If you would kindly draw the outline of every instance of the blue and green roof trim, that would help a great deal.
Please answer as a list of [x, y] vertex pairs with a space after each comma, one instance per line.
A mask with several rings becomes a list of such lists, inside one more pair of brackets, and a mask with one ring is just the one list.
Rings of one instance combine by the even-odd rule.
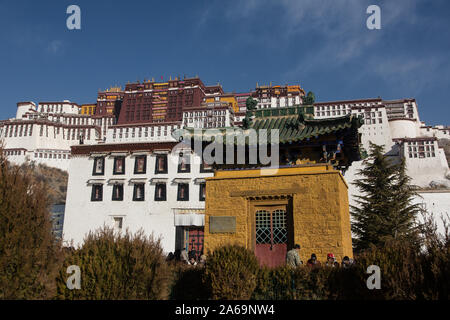
[[[333, 165], [344, 170], [354, 161], [360, 160], [363, 156], [360, 147], [360, 135], [358, 130], [363, 124], [363, 118], [352, 114], [336, 118], [320, 119], [314, 119], [314, 99], [303, 99], [310, 104], [288, 107], [264, 109], [256, 109], [251, 106], [247, 113], [242, 128], [229, 127], [227, 128], [205, 129], [183, 128], [174, 133], [174, 137], [186, 141], [201, 139], [206, 144], [216, 141], [219, 135], [222, 143], [226, 144], [227, 139], [232, 139], [235, 145], [244, 143], [248, 146], [249, 140], [249, 132], [254, 130], [258, 137], [263, 129], [270, 144], [273, 129], [278, 132], [280, 153], [293, 150], [309, 149], [316, 153], [322, 162], [327, 162], [331, 159], [336, 159], [336, 154], [338, 159]], [[239, 136], [244, 136], [243, 140], [235, 139]]]

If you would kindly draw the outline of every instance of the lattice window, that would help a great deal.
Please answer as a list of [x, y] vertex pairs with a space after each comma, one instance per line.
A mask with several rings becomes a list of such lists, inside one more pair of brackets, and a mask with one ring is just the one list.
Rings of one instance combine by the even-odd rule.
[[285, 243], [287, 242], [287, 232], [286, 215], [286, 211], [284, 210], [276, 210], [272, 212], [273, 234], [273, 242], [274, 244]]
[[271, 244], [270, 212], [263, 210], [261, 210], [256, 212], [256, 243], [259, 244]]

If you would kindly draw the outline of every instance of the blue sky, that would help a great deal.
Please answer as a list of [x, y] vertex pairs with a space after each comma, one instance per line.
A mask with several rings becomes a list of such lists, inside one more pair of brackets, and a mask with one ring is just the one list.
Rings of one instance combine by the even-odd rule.
[[[95, 102], [97, 90], [138, 80], [183, 75], [192, 76], [199, 75], [206, 84], [221, 83], [226, 91], [244, 92], [254, 88], [257, 82], [261, 84], [299, 84], [304, 88], [315, 92], [318, 101], [380, 97], [391, 99], [412, 97], [417, 99], [422, 120], [430, 124], [450, 124], [450, 0], [398, 0], [394, 1], [358, 0], [236, 0], [146, 1], [142, 0], [112, 1], [100, 0], [44, 1], [0, 0], [0, 88], [1, 98], [0, 119], [13, 117], [17, 101], [51, 101], [67, 99], [80, 103]], [[382, 30], [367, 30], [366, 25], [366, 9], [371, 3], [381, 6]], [[66, 28], [66, 9], [72, 3], [81, 7], [81, 31], [71, 31]]]

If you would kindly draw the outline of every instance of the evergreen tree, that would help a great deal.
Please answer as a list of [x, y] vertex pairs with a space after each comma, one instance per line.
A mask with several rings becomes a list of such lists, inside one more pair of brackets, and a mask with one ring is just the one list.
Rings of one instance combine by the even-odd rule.
[[[168, 295], [169, 277], [169, 269], [159, 239], [155, 239], [152, 235], [147, 237], [142, 230], [135, 233], [126, 232], [118, 233], [112, 229], [105, 226], [100, 229], [90, 233], [85, 237], [82, 247], [68, 252], [65, 258], [64, 265], [57, 279], [58, 290], [57, 299], [117, 300], [130, 299], [134, 300], [149, 299], [166, 299]], [[66, 268], [71, 265], [76, 265], [80, 267], [81, 275], [81, 290], [69, 290], [66, 285], [67, 277]]]
[[14, 166], [9, 164], [0, 145], [0, 299], [43, 299], [53, 297], [56, 291], [56, 278], [61, 260], [60, 261], [61, 251], [51, 231], [51, 225], [47, 187], [44, 183], [40, 183], [33, 179], [30, 166]]
[[396, 240], [407, 240], [412, 243], [419, 245], [419, 226], [416, 219], [418, 215], [422, 210], [419, 204], [413, 202], [414, 198], [418, 196], [418, 195], [412, 188], [410, 184], [411, 178], [406, 173], [406, 165], [404, 159], [400, 163], [395, 166], [395, 179], [393, 184], [392, 209], [387, 221], [387, 225], [392, 227], [389, 237]]
[[362, 177], [353, 182], [362, 193], [355, 197], [356, 206], [351, 206], [352, 221], [352, 231], [356, 237], [353, 241], [356, 250], [360, 251], [368, 248], [372, 245], [383, 247], [387, 241], [405, 239], [416, 240], [416, 234], [414, 225], [416, 215], [419, 211], [418, 204], [411, 204], [415, 193], [409, 186], [410, 179], [406, 174], [404, 161], [398, 164], [392, 163], [384, 154], [384, 147], [370, 143], [369, 158], [363, 161], [364, 168], [357, 173]]
[[248, 97], [246, 101], [246, 110], [249, 111], [256, 110], [257, 108], [258, 101], [252, 98], [253, 97]]

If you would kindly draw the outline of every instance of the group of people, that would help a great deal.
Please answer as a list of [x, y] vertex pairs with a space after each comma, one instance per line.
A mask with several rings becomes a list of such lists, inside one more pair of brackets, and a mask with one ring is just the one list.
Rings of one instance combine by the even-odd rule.
[[[189, 252], [185, 249], [181, 250], [177, 248], [174, 253], [170, 252], [167, 257], [166, 261], [171, 262], [171, 261], [180, 262], [192, 266], [205, 266], [206, 262], [206, 257], [202, 251], [199, 255], [194, 251]], [[353, 259], [351, 259], [347, 256], [343, 257], [342, 261], [343, 262], [339, 263], [333, 253], [328, 253], [325, 264], [323, 264], [327, 267], [335, 267], [350, 268], [354, 263]], [[298, 267], [304, 264], [301, 260], [299, 254], [300, 248], [300, 244], [295, 244], [294, 248], [288, 251], [286, 255], [286, 264], [291, 267]], [[307, 262], [306, 265], [310, 267], [318, 267], [322, 266], [321, 262], [317, 260], [317, 257], [315, 253], [312, 253], [310, 258]]]
[[[333, 253], [328, 253], [327, 258], [325, 264], [326, 267], [336, 267], [349, 268], [353, 265], [354, 261], [347, 256], [343, 258], [341, 264], [337, 261]], [[303, 264], [301, 260], [299, 255], [300, 245], [295, 244], [294, 248], [288, 251], [286, 257], [286, 262], [288, 266], [293, 267], [297, 267]], [[307, 266], [314, 267], [320, 267], [321, 265], [320, 261], [318, 261], [315, 253], [313, 253], [310, 258], [307, 262]]]
[[202, 252], [198, 255], [193, 251], [188, 252], [186, 249], [181, 250], [177, 248], [174, 253], [170, 252], [167, 257], [166, 261], [171, 262], [169, 261], [174, 261], [181, 262], [188, 265], [193, 266], [204, 266], [206, 263], [206, 257]]

